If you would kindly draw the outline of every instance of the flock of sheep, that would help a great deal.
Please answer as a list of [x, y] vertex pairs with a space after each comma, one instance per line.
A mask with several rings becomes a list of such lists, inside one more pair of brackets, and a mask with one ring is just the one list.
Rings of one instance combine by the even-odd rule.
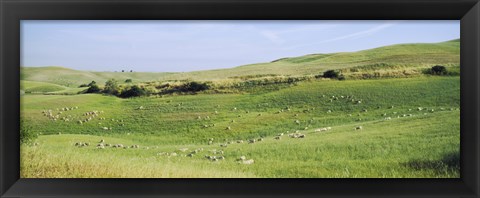
[[[140, 146], [138, 145], [125, 146], [122, 144], [113, 144], [105, 143], [105, 142], [102, 138], [97, 145], [96, 148], [99, 149], [105, 149], [106, 147], [117, 148], [122, 148], [126, 149], [131, 148], [140, 148]], [[76, 142], [74, 145], [74, 146], [79, 147], [88, 147], [90, 144], [87, 142]], [[145, 148], [148, 149], [148, 147]]]
[[[200, 148], [187, 152], [189, 148], [182, 148], [172, 152], [163, 152], [157, 153], [158, 156], [177, 157], [175, 156], [193, 157], [200, 154], [204, 149]], [[51, 110], [46, 110], [42, 111], [43, 115], [54, 121], [60, 119], [67, 122], [73, 119], [71, 115], [60, 117], [63, 112], [78, 109], [78, 107], [65, 107], [58, 110], [56, 114]], [[218, 144], [220, 147], [225, 148], [234, 143], [241, 144], [245, 143], [252, 144], [264, 141], [265, 136], [243, 140], [229, 140], [225, 139], [224, 142]], [[223, 150], [214, 150], [209, 151], [212, 153], [204, 155], [204, 158], [210, 161], [215, 162], [225, 160], [225, 154]], [[284, 135], [285, 135], [291, 138], [306, 138], [306, 134], [301, 132], [299, 129], [294, 132], [279, 133], [272, 138], [275, 140], [281, 140]], [[87, 118], [83, 119], [77, 121], [81, 124], [88, 122], [97, 117], [100, 120], [106, 120], [98, 116], [104, 111], [97, 111], [95, 110], [86, 112], [82, 115]], [[97, 149], [104, 149], [108, 147], [113, 148], [140, 148], [139, 145], [124, 146], [123, 144], [109, 144], [102, 140], [96, 146]], [[362, 99], [356, 99], [352, 96], [334, 96], [329, 97], [328, 101], [332, 102], [336, 100], [344, 99], [355, 104], [362, 104]], [[256, 161], [252, 159], [247, 159], [244, 155], [235, 160], [241, 164], [252, 164]], [[332, 129], [332, 127], [315, 128], [312, 132], [326, 132]], [[87, 147], [91, 145], [87, 142], [75, 142], [74, 146], [79, 147]], [[417, 106], [416, 111], [424, 111], [433, 112], [436, 110]], [[414, 114], [397, 114], [396, 111], [391, 114], [396, 115], [397, 118], [404, 117], [414, 116]], [[287, 111], [291, 111], [291, 107], [288, 106], [274, 113], [277, 114], [282, 113]], [[197, 116], [196, 120], [211, 120], [210, 116]], [[380, 114], [385, 121], [392, 119], [391, 115], [387, 117], [387, 113]], [[204, 124], [202, 128], [207, 128], [216, 126], [216, 124]], [[213, 138], [209, 138], [207, 144], [212, 145], [215, 143]], [[297, 119], [293, 119], [295, 124], [299, 125], [304, 122]], [[309, 108], [302, 111], [305, 113], [315, 110], [315, 108]], [[363, 130], [363, 126], [355, 126], [353, 130]], [[112, 127], [100, 127], [104, 130], [112, 130]], [[228, 131], [232, 130], [232, 126], [228, 126], [224, 129]], [[135, 108], [137, 110], [142, 110], [146, 108], [142, 106]], [[218, 116], [219, 112], [216, 108], [213, 114]], [[325, 113], [333, 113], [332, 109], [328, 109]], [[230, 111], [239, 111], [235, 106]], [[361, 112], [368, 112], [368, 109], [362, 109]], [[303, 130], [307, 131], [309, 127], [307, 125]], [[297, 112], [293, 117], [300, 117]], [[116, 120], [117, 122], [121, 122], [123, 126], [123, 120]], [[231, 119], [231, 123], [235, 123], [235, 119]], [[260, 112], [257, 116], [263, 116]], [[237, 115], [238, 119], [243, 116]], [[244, 113], [251, 113], [248, 110]], [[323, 95], [321, 97], [325, 98], [327, 96]], [[388, 108], [393, 109], [393, 105]], [[408, 111], [413, 111], [412, 109], [408, 109]], [[454, 111], [454, 108], [449, 109]], [[441, 110], [445, 110], [443, 107]], [[350, 113], [348, 116], [352, 116]], [[112, 121], [116, 121], [113, 118]], [[218, 109], [219, 105], [216, 106]]]
[[43, 112], [41, 113], [48, 118], [53, 121], [62, 120], [66, 122], [71, 121], [69, 120], [73, 117], [71, 115], [59, 117], [63, 114], [63, 112], [74, 110], [79, 108], [76, 106], [74, 107], [68, 107], [58, 108], [56, 109], [57, 113], [56, 113], [50, 109], [41, 111]]
[[[104, 117], [98, 117], [105, 111], [99, 111], [95, 110], [91, 111], [88, 111], [84, 113], [80, 116], [70, 115], [62, 116], [63, 112], [71, 111], [72, 110], [78, 109], [78, 105], [74, 107], [68, 107], [58, 108], [57, 107], [56, 112], [50, 109], [41, 111], [43, 112], [41, 113], [48, 118], [53, 121], [61, 120], [65, 122], [67, 122], [71, 121], [75, 119], [78, 119], [77, 123], [81, 125], [82, 125], [96, 118], [100, 121], [102, 120], [106, 120], [106, 118]], [[125, 125], [123, 120], [119, 120], [111, 119], [112, 122], [120, 122], [119, 126], [125, 126]], [[113, 129], [110, 125], [109, 127], [105, 126], [101, 126], [100, 129], [107, 130], [111, 130]], [[101, 121], [97, 124], [102, 125]], [[142, 105], [139, 109], [143, 109]]]

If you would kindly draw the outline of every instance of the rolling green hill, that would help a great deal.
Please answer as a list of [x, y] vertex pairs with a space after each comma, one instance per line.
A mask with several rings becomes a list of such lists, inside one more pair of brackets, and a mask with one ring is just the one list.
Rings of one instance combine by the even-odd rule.
[[147, 72], [99, 72], [79, 71], [61, 67], [28, 67], [22, 68], [21, 73], [22, 80], [45, 82], [52, 83], [68, 87], [77, 87], [81, 84], [88, 83], [93, 80], [101, 84], [110, 78], [114, 78], [120, 81], [132, 78], [134, 82], [138, 82], [188, 79], [195, 80], [217, 80], [237, 76], [270, 74], [285, 75], [311, 75], [318, 74], [329, 69], [336, 69], [353, 68], [358, 67], [363, 68], [375, 65], [388, 66], [390, 69], [395, 68], [402, 70], [415, 68], [416, 69], [426, 68], [438, 64], [449, 66], [459, 66], [460, 58], [460, 41], [458, 39], [450, 41], [434, 43], [400, 44], [353, 52], [346, 52], [326, 54], [313, 54], [297, 57], [279, 59], [271, 62], [246, 65], [227, 69], [172, 73], [172, 72], [155, 73]]
[[[182, 177], [320, 177], [459, 177], [460, 113], [460, 82], [458, 76], [426, 77], [372, 80], [326, 81], [302, 82], [295, 86], [263, 94], [214, 94], [180, 95], [123, 99], [95, 94], [85, 94], [69, 96], [37, 95], [23, 95], [22, 100], [22, 116], [35, 132], [41, 134], [37, 141], [39, 146], [22, 146], [21, 177]], [[121, 149], [109, 147], [100, 150], [94, 146], [102, 139], [111, 144], [140, 145], [140, 149]], [[225, 160], [214, 163], [203, 156], [222, 150]], [[237, 160], [241, 155], [256, 161], [251, 165], [239, 164]], [[94, 111], [101, 112], [90, 121], [78, 122], [90, 117], [84, 113]], [[296, 132], [306, 134], [306, 138], [290, 138], [287, 134]], [[74, 142], [90, 142], [90, 146], [76, 147]], [[188, 153], [199, 148], [203, 148], [201, 152], [189, 157]], [[261, 142], [249, 144], [248, 140], [263, 137]], [[332, 127], [327, 132], [316, 132], [317, 128]], [[57, 119], [48, 118], [45, 112], [50, 110]], [[280, 133], [286, 134], [279, 140], [273, 138]], [[189, 152], [180, 152], [179, 148], [189, 148]], [[78, 107], [64, 112], [63, 107]], [[355, 130], [355, 126], [363, 126], [363, 130]], [[209, 138], [214, 138], [213, 144], [208, 144]], [[164, 156], [174, 152], [179, 156]]]

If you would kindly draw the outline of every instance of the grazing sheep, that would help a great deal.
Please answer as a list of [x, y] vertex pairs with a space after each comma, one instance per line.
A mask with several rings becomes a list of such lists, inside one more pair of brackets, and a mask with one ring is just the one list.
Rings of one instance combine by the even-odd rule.
[[194, 155], [195, 154], [191, 153], [186, 156], [188, 157], [193, 157]]
[[391, 120], [391, 117], [387, 117], [385, 118], [383, 119], [385, 120]]
[[366, 109], [361, 110], [364, 112], [368, 112], [368, 110]]
[[387, 114], [388, 113], [383, 113], [382, 116], [386, 116]]
[[254, 163], [254, 160], [252, 159], [248, 159], [250, 160], [244, 160], [243, 159], [242, 164], [245, 164], [249, 165]]
[[361, 104], [362, 102], [363, 101], [360, 100], [356, 101], [356, 104]]
[[107, 144], [109, 143], [106, 144], [104, 145], [108, 147], [111, 146], [111, 144]]
[[300, 121], [299, 120], [295, 120], [296, 125], [297, 124], [300, 124]]
[[84, 142], [85, 146], [89, 146], [89, 143], [85, 143]]
[[362, 130], [364, 128], [361, 126], [357, 126], [356, 125], [355, 130]]
[[274, 139], [279, 140], [281, 139], [281, 136], [278, 136], [274, 137]]
[[307, 136], [304, 134], [302, 134], [297, 137], [299, 138], [305, 138]]
[[229, 145], [225, 144], [220, 144], [220, 147], [227, 147]]
[[187, 148], [179, 148], [181, 149], [177, 149], [180, 150], [181, 152], [185, 152], [189, 149]]
[[333, 110], [328, 110], [327, 113], [331, 113], [332, 111]]
[[327, 127], [327, 130], [331, 130], [331, 127]]
[[326, 128], [317, 128], [319, 129], [315, 129], [314, 132], [321, 132], [329, 130]]
[[208, 144], [209, 145], [213, 144], [213, 141], [209, 141]]
[[99, 149], [104, 149], [105, 148], [104, 145], [100, 145], [95, 148]]
[[246, 160], [246, 157], [245, 156], [241, 156], [238, 160], [243, 160], [241, 161]]
[[258, 138], [257, 141], [260, 141], [258, 142], [265, 140], [262, 138]]
[[78, 146], [82, 143], [77, 142], [76, 141], [75, 146]]
[[229, 126], [225, 128], [227, 129], [225, 130], [231, 130], [231, 127]]
[[257, 141], [255, 139], [251, 139], [247, 142], [250, 143], [255, 143]]
[[216, 159], [220, 160], [224, 160], [226, 158], [224, 156], [220, 156]]
[[100, 143], [104, 143], [105, 142], [104, 139], [102, 139], [98, 142]]
[[237, 110], [237, 108], [235, 107], [231, 110]]
[[283, 136], [285, 134], [283, 133], [279, 133], [281, 134], [277, 134], [277, 136]]
[[238, 140], [235, 142], [239, 143], [243, 143], [243, 140]]

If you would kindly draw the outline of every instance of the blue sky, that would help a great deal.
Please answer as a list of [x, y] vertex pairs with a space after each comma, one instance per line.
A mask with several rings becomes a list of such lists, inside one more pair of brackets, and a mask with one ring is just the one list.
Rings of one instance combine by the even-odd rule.
[[118, 71], [123, 70], [166, 72], [176, 72], [228, 68], [252, 63], [267, 62], [280, 58], [298, 56], [315, 53], [326, 53], [361, 50], [399, 43], [423, 43], [438, 42], [460, 38], [460, 20], [440, 21], [295, 21], [75, 21], [21, 20], [21, 65], [29, 67], [46, 66], [61, 66], [79, 70], [100, 71]]

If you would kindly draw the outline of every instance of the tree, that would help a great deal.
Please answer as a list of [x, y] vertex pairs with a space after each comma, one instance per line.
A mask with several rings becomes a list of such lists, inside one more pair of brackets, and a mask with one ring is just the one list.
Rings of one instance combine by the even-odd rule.
[[124, 70], [121, 71], [124, 72]]
[[130, 70], [130, 72], [133, 72], [133, 70]]
[[119, 88], [118, 83], [115, 79], [111, 79], [106, 81], [104, 89], [104, 93], [110, 94], [113, 95], [118, 95], [119, 93]]

